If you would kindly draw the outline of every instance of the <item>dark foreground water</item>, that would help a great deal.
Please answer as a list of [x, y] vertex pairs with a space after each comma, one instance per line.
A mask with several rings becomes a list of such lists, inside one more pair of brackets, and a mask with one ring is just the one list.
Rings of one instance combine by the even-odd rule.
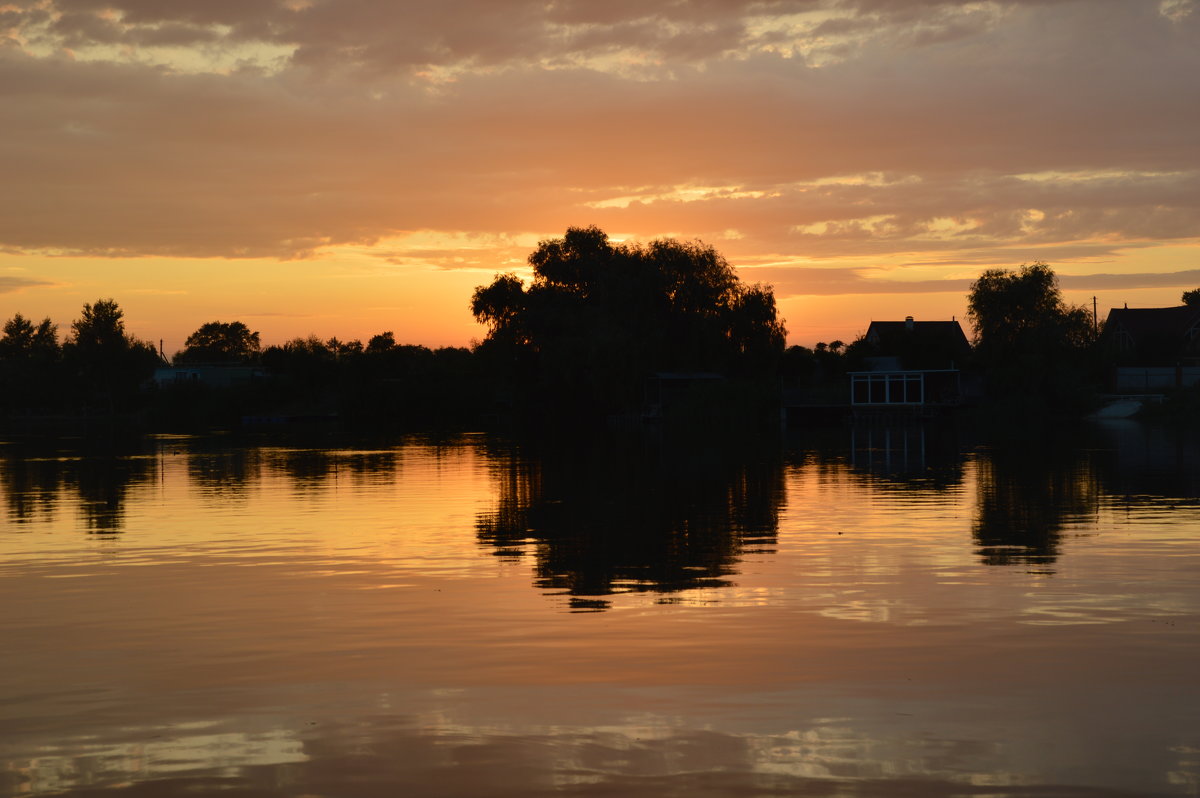
[[1200, 791], [1200, 447], [1188, 436], [1127, 423], [1069, 433], [1002, 436], [988, 445], [954, 429], [839, 428], [761, 444], [680, 443], [648, 437], [520, 442], [479, 435], [354, 445], [168, 436], [104, 446], [0, 444], [0, 795], [447, 796], [1196, 796]]

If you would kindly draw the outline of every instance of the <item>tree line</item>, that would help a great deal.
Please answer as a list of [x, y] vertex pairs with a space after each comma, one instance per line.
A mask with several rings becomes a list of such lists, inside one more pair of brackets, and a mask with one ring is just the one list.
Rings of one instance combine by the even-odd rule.
[[[539, 417], [581, 418], [636, 413], [644, 406], [646, 379], [656, 374], [720, 376], [709, 383], [709, 412], [717, 405], [734, 415], [767, 415], [777, 400], [780, 378], [809, 385], [834, 385], [846, 371], [861, 369], [879, 347], [864, 339], [785, 347], [785, 330], [771, 286], [743, 283], [723, 256], [708, 245], [664, 239], [645, 244], [613, 243], [599, 227], [569, 228], [563, 237], [542, 241], [528, 258], [533, 279], [527, 284], [515, 274], [500, 274], [474, 291], [468, 307], [487, 331], [485, 339], [471, 348], [432, 348], [398, 343], [390, 330], [363, 341], [310, 336], [263, 348], [259, 334], [240, 321], [204, 323], [186, 339], [184, 348], [167, 360], [153, 345], [126, 332], [122, 310], [112, 298], [85, 305], [60, 342], [57, 326], [48, 318], [36, 323], [18, 313], [5, 323], [0, 341], [1, 410], [7, 414], [158, 412], [166, 418], [218, 421], [253, 413], [335, 414], [372, 419], [407, 415], [415, 424], [514, 412]], [[1097, 392], [1105, 360], [1098, 342], [1100, 326], [1086, 308], [1065, 303], [1053, 270], [1045, 263], [985, 271], [970, 288], [967, 313], [976, 334], [967, 366], [986, 374], [992, 397], [1021, 396], [1053, 409], [1079, 409]], [[196, 383], [153, 389], [150, 379], [156, 367], [214, 365], [254, 367], [253, 379], [234, 390], [216, 391]], [[929, 368], [918, 361], [942, 356], [927, 348], [911, 353], [909, 368]], [[1199, 289], [1184, 294], [1186, 303], [1200, 302]]]
[[[471, 384], [483, 381], [470, 349], [399, 345], [390, 330], [371, 337], [367, 343], [305, 336], [263, 348], [259, 334], [240, 321], [204, 323], [186, 339], [184, 348], [168, 359], [153, 345], [126, 332], [123, 311], [113, 299], [101, 299], [86, 305], [60, 341], [58, 326], [47, 318], [36, 324], [19, 313], [4, 323], [0, 341], [0, 414], [17, 418], [35, 415], [83, 416], [140, 413], [165, 423], [232, 423], [247, 415], [334, 415], [384, 417], [399, 411], [417, 415], [426, 423], [467, 416], [473, 410]], [[189, 375], [212, 367], [243, 373], [220, 389]], [[172, 366], [184, 379], [168, 374], [165, 386], [153, 381], [156, 370]]]

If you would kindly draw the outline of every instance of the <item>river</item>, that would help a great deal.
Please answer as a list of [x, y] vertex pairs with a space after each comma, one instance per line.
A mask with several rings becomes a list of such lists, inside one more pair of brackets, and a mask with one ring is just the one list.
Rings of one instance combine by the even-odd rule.
[[1091, 427], [985, 436], [949, 426], [831, 428], [757, 441], [676, 440], [658, 433], [529, 439], [475, 433], [365, 441], [339, 437], [156, 436], [104, 441], [8, 441], [0, 445], [0, 795], [523, 796], [1196, 796], [1200, 790], [1200, 438], [1126, 421]]

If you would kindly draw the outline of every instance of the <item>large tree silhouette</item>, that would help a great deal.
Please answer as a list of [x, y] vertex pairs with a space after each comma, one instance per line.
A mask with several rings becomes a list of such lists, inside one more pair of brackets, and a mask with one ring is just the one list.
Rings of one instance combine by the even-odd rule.
[[1094, 321], [1086, 308], [1064, 302], [1055, 272], [1045, 263], [1037, 262], [1015, 270], [993, 269], [985, 271], [972, 286], [968, 298], [968, 315], [975, 329], [976, 356], [989, 373], [991, 392], [995, 395], [1009, 395], [1058, 407], [1076, 405], [1086, 400], [1091, 364], [1086, 356], [1095, 336]]
[[241, 321], [228, 322], [213, 321], [202, 325], [185, 340], [185, 349], [173, 356], [176, 363], [207, 363], [250, 362], [258, 356], [260, 348], [260, 334], [256, 331], [252, 331]]
[[57, 327], [47, 318], [37, 324], [17, 313], [4, 324], [0, 338], [0, 383], [6, 387], [0, 394], [0, 410], [27, 410], [44, 408], [55, 404], [60, 378], [58, 373], [61, 351], [57, 338]]
[[161, 361], [153, 345], [139, 340], [126, 332], [122, 311], [113, 299], [99, 299], [94, 304], [84, 304], [79, 318], [71, 324], [71, 335], [63, 347], [63, 356], [69, 368], [78, 376], [82, 394], [79, 398], [115, 410], [134, 394], [142, 382], [152, 375], [154, 369]]
[[604, 232], [594, 227], [568, 229], [563, 238], [542, 241], [528, 259], [534, 278], [528, 287], [513, 274], [499, 275], [491, 285], [477, 287], [470, 306], [476, 318], [490, 328], [484, 349], [498, 350], [518, 366], [528, 385], [536, 386], [548, 400], [568, 400], [571, 407], [611, 411], [628, 409], [640, 402], [643, 380], [653, 371], [705, 371], [733, 375], [770, 376], [782, 351], [785, 330], [777, 315], [773, 292], [768, 286], [743, 284], [725, 259], [709, 245], [665, 239], [645, 245], [612, 244]]

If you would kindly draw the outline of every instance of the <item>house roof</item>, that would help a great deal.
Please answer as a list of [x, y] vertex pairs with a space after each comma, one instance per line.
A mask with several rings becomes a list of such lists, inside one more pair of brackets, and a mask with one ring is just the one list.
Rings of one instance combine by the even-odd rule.
[[1152, 338], [1183, 337], [1191, 327], [1200, 322], [1200, 307], [1184, 306], [1157, 308], [1116, 308], [1110, 309], [1106, 323], [1106, 331], [1124, 330], [1137, 341]]
[[960, 341], [965, 346], [969, 345], [960, 325], [956, 320], [946, 321], [921, 321], [913, 320], [909, 329], [909, 321], [872, 321], [866, 333], [868, 339], [877, 338], [881, 339], [900, 335], [911, 332], [920, 334], [924, 338], [945, 338], [956, 343]]

